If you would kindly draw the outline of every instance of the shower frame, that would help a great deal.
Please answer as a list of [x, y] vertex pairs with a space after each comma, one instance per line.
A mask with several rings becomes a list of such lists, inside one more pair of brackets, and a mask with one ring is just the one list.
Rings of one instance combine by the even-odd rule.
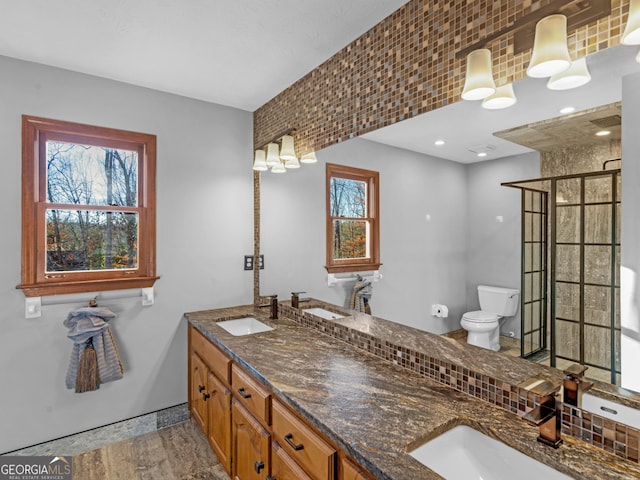
[[[582, 364], [609, 371], [611, 384], [619, 384], [619, 339], [620, 335], [618, 298], [619, 284], [618, 250], [620, 246], [618, 235], [618, 208], [621, 204], [619, 188], [620, 169], [606, 170], [502, 183], [503, 186], [521, 189], [521, 324], [522, 328], [521, 343], [521, 357], [533, 359], [549, 345], [550, 365], [556, 367], [558, 359]], [[610, 242], [586, 242], [585, 219], [586, 208], [592, 206], [610, 206], [609, 225]], [[609, 248], [609, 281], [605, 283], [589, 281], [585, 278], [585, 247]], [[585, 353], [585, 334], [589, 328], [602, 328], [609, 331], [609, 361], [607, 366], [587, 361]], [[587, 322], [585, 318], [585, 287], [608, 290], [608, 322], [606, 326]], [[579, 209], [579, 238], [577, 242], [558, 241], [558, 214], [565, 206]], [[558, 317], [557, 285], [571, 285], [579, 290], [578, 319]], [[558, 279], [558, 247], [577, 247], [579, 251], [579, 274], [577, 280]], [[558, 321], [578, 327], [579, 348], [575, 356], [558, 353]], [[587, 185], [590, 179], [610, 178], [609, 201], [587, 201]], [[566, 181], [576, 181], [580, 184], [578, 201], [558, 204], [558, 184]], [[527, 261], [527, 244], [532, 252], [534, 247], [538, 247], [542, 257], [539, 269], [535, 270], [532, 260]], [[540, 305], [535, 319], [531, 316], [527, 319], [527, 312], [537, 301]], [[538, 294], [536, 297], [533, 282], [534, 274], [538, 274]], [[532, 223], [536, 215], [542, 224], [538, 225], [537, 232]], [[533, 201], [539, 199], [540, 205], [536, 208]], [[531, 201], [527, 201], [527, 195], [531, 195]], [[547, 331], [551, 337], [547, 343]], [[535, 341], [528, 341], [536, 335]]]

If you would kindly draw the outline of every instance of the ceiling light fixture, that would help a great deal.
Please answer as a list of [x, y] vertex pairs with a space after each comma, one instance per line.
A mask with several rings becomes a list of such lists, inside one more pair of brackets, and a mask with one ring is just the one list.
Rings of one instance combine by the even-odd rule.
[[559, 110], [559, 113], [564, 114], [568, 114], [573, 112], [577, 109], [576, 108], [572, 106], [568, 106]]
[[512, 83], [508, 83], [497, 88], [495, 93], [482, 101], [482, 105], [485, 109], [494, 110], [507, 108], [513, 105], [517, 102]]
[[445, 141], [440, 139], [434, 142], [434, 145], [439, 146], [441, 146], [445, 144]]
[[476, 156], [481, 157], [485, 157], [489, 154], [485, 152], [480, 152], [476, 154], [478, 155]]
[[640, 0], [630, 0], [629, 12], [625, 30], [621, 38], [621, 43], [625, 45], [640, 45]]
[[487, 48], [475, 50], [468, 54], [466, 61], [466, 72], [464, 88], [461, 97], [465, 100], [481, 100], [495, 93], [496, 88], [493, 78], [492, 70], [491, 51]]
[[537, 78], [549, 77], [568, 69], [571, 63], [571, 59], [568, 51], [567, 42], [567, 16], [560, 14], [555, 14], [546, 17], [539, 21], [536, 25], [533, 51], [530, 63], [527, 69], [527, 76]]
[[547, 88], [554, 90], [566, 90], [576, 88], [587, 84], [591, 79], [586, 62], [586, 58], [583, 57], [572, 62], [570, 67], [566, 70], [558, 74], [551, 76], [547, 84]]
[[607, 130], [603, 130], [596, 132], [595, 136], [607, 136], [611, 134], [611, 131]]

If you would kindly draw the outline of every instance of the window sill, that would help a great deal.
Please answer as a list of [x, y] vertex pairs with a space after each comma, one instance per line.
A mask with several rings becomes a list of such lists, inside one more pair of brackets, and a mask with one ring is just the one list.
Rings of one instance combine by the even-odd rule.
[[26, 297], [33, 297], [51, 295], [56, 295], [116, 290], [134, 288], [145, 288], [152, 287], [159, 276], [154, 276], [150, 277], [141, 277], [110, 279], [90, 280], [59, 282], [32, 284], [20, 284], [16, 288], [21, 289]]
[[329, 266], [324, 266], [328, 273], [335, 273], [356, 272], [365, 271], [378, 270], [382, 263], [370, 263], [364, 264], [358, 263], [360, 264], [345, 264]]

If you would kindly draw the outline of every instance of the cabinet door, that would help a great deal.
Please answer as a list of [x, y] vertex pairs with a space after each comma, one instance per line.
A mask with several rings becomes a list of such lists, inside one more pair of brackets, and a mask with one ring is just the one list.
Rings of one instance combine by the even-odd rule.
[[234, 480], [263, 480], [270, 470], [269, 444], [270, 438], [269, 434], [251, 414], [233, 398], [232, 403], [232, 468], [233, 472], [232, 476]]
[[272, 442], [272, 453], [271, 472], [270, 480], [312, 480], [276, 442]]
[[224, 468], [230, 475], [231, 443], [231, 393], [213, 373], [209, 371], [208, 376], [208, 391], [211, 397], [207, 400], [208, 410], [208, 420], [209, 424], [208, 433], [208, 439], [210, 444]]
[[346, 458], [343, 458], [341, 464], [342, 462], [342, 480], [369, 480], [370, 478], [367, 474], [352, 462]]
[[191, 393], [191, 403], [190, 408], [193, 417], [200, 427], [203, 432], [207, 433], [207, 405], [206, 401], [207, 397], [207, 380], [208, 370], [201, 358], [194, 352], [191, 353], [191, 383], [190, 387]]

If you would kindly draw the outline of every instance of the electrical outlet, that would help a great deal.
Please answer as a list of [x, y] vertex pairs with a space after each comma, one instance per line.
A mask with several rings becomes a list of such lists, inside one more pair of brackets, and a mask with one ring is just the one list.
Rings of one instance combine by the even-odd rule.
[[[254, 259], [253, 255], [245, 255], [244, 258], [244, 270], [253, 270], [253, 259]], [[264, 255], [260, 255], [259, 258], [259, 267], [260, 269], [264, 269]]]

